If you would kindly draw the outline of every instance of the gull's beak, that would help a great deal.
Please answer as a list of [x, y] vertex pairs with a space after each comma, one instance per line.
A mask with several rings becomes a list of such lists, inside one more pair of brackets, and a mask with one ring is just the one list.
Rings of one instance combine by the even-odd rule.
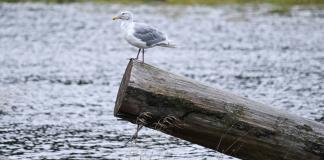
[[111, 19], [114, 20], [119, 19], [119, 16], [115, 16]]

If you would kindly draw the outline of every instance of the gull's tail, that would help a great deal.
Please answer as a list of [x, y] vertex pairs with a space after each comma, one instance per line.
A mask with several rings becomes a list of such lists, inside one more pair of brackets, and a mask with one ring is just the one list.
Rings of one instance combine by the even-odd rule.
[[173, 43], [169, 41], [163, 41], [165, 42], [158, 43], [157, 46], [165, 47], [172, 48], [176, 48], [176, 44]]

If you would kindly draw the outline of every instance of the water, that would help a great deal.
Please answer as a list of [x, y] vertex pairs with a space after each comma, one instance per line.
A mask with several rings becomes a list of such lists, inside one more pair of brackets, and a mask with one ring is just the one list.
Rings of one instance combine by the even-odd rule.
[[125, 146], [125, 142], [131, 137], [135, 130], [135, 125], [113, 117], [114, 102], [122, 75], [130, 57], [136, 56], [137, 50], [126, 43], [121, 36], [118, 23], [110, 19], [121, 10], [134, 10], [136, 20], [147, 22], [165, 31], [178, 45], [177, 49], [155, 48], [147, 50], [146, 62], [161, 68], [196, 80], [208, 85], [233, 92], [249, 98], [306, 118], [324, 122], [324, 29], [324, 10], [314, 8], [296, 7], [284, 15], [270, 14], [271, 6], [266, 5], [256, 6], [183, 7], [138, 5], [134, 6], [120, 5], [68, 4], [60, 5], [32, 4], [0, 4], [0, 155], [0, 159], [159, 159], [235, 159], [216, 152], [147, 128], [141, 131], [137, 143]]

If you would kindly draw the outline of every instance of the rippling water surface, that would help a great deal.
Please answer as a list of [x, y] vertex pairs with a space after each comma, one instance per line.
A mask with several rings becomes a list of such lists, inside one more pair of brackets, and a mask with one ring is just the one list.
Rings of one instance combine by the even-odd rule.
[[151, 6], [139, 5], [135, 6], [119, 5], [70, 4], [66, 5], [42, 4], [30, 4], [0, 4], [0, 159], [162, 159], [235, 159], [216, 152], [164, 134], [147, 128], [141, 131], [137, 143], [125, 146], [125, 142], [131, 137], [135, 130], [134, 125], [113, 117], [114, 102], [122, 75], [130, 57], [136, 56], [137, 50], [126, 43], [121, 36], [118, 22], [111, 21], [111, 17], [121, 10], [133, 10], [136, 20], [147, 22], [165, 31], [178, 45], [177, 49], [155, 48], [147, 50], [146, 62], [161, 68], [196, 80], [208, 85], [236, 93], [298, 115], [324, 123], [324, 11], [320, 9], [296, 7], [284, 15], [270, 14], [271, 6], [243, 6], [193, 7]]

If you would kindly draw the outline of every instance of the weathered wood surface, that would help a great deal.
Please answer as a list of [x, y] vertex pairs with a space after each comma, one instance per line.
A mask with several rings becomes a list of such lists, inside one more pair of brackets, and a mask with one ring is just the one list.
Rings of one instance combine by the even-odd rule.
[[[282, 159], [289, 160], [318, 160], [323, 159], [324, 153], [324, 125], [319, 123], [315, 122], [277, 110], [257, 102], [218, 89], [214, 89], [198, 83], [186, 78], [172, 74], [154, 67], [131, 59], [126, 70], [118, 92], [114, 114], [116, 116], [134, 123], [141, 123], [146, 126], [180, 138], [242, 159], [257, 160], [278, 160]], [[142, 120], [138, 118], [142, 116]]]

